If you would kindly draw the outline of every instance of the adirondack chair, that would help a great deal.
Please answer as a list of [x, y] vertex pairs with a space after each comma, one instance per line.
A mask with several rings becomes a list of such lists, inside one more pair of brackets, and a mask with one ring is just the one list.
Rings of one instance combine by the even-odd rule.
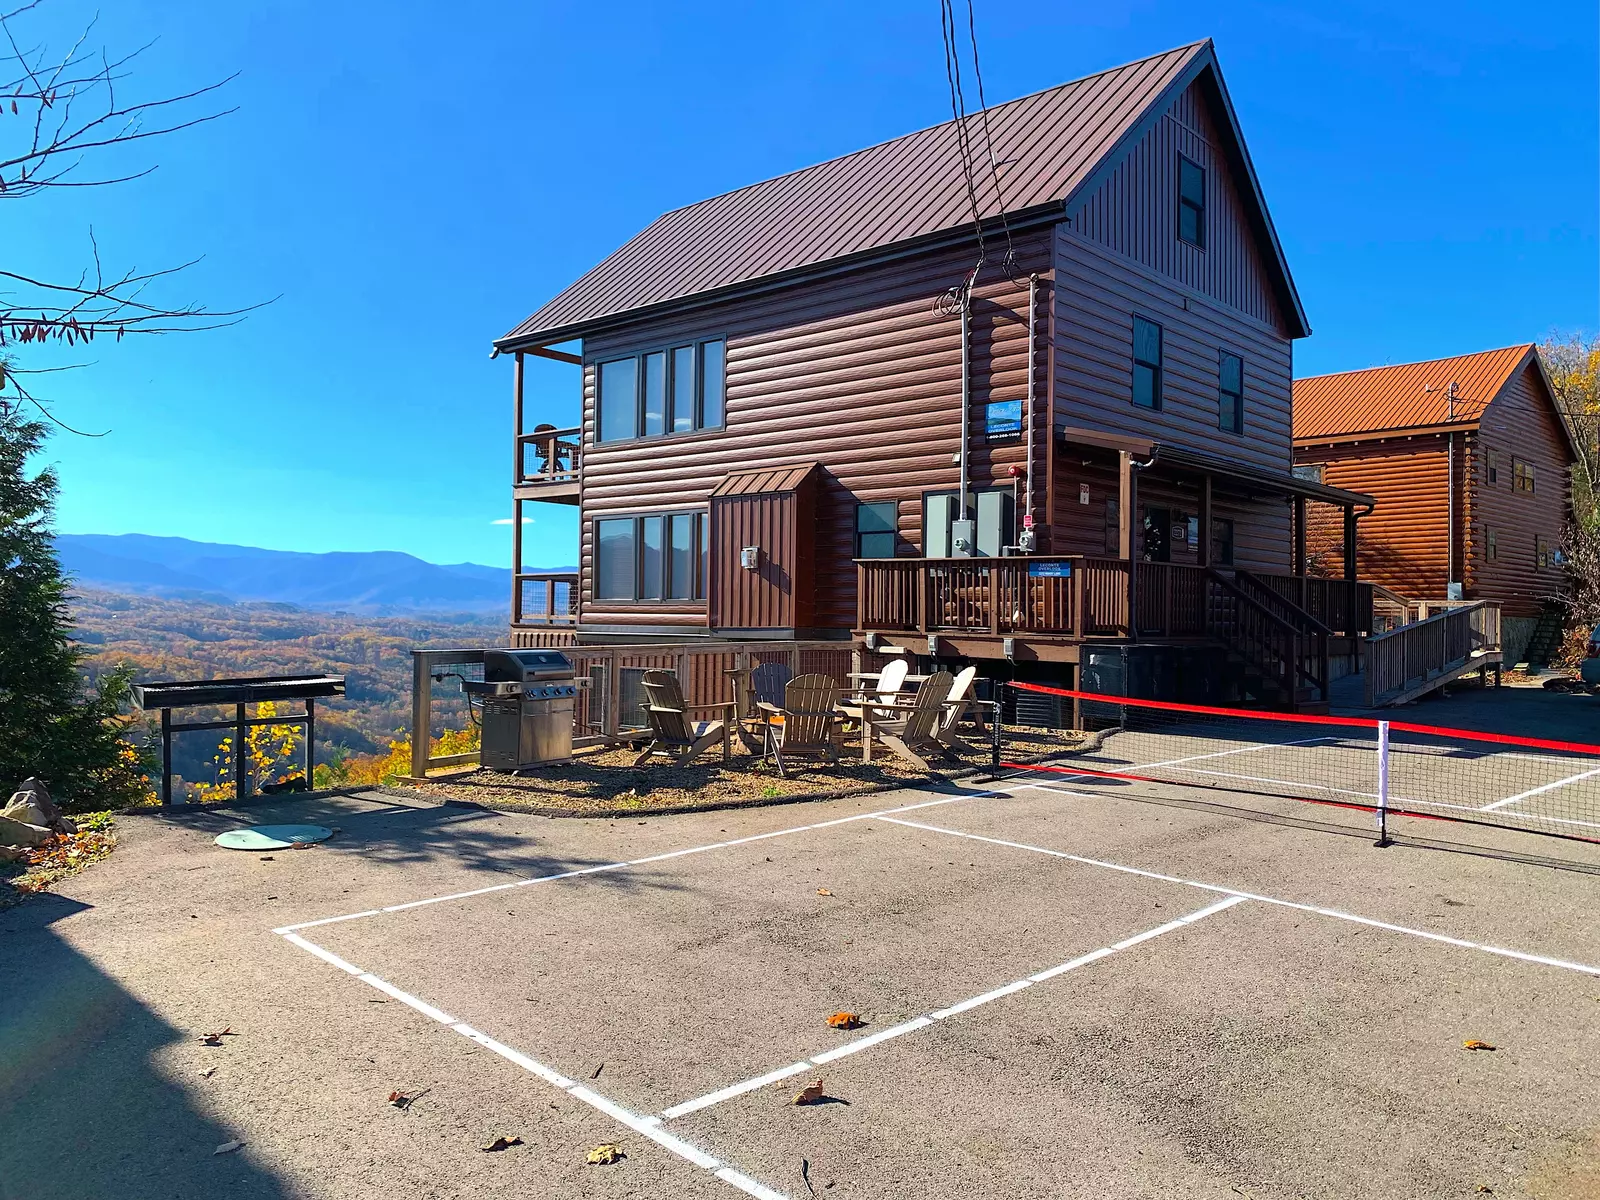
[[879, 675], [876, 692], [872, 695], [862, 695], [848, 698], [840, 704], [840, 711], [847, 717], [858, 722], [864, 719], [862, 707], [869, 704], [886, 707], [892, 706], [901, 694], [910, 666], [904, 657], [892, 659]]
[[735, 712], [736, 730], [740, 739], [752, 753], [763, 753], [765, 716], [760, 707], [762, 702], [781, 707], [784, 699], [784, 690], [793, 675], [785, 662], [769, 662], [756, 665], [731, 668], [724, 672], [730, 679]]
[[775, 762], [780, 776], [786, 776], [786, 757], [819, 757], [835, 763], [838, 759], [837, 729], [840, 719], [836, 706], [838, 687], [830, 676], [818, 674], [795, 677], [786, 684], [782, 707], [763, 701], [757, 702], [764, 717], [764, 760], [769, 757]]
[[973, 701], [972, 692], [977, 672], [975, 667], [969, 666], [955, 675], [942, 713], [937, 732], [938, 740], [949, 749], [959, 752], [970, 752], [970, 748], [960, 737], [958, 731], [959, 723], [970, 710], [980, 733], [985, 731], [981, 716]]
[[[692, 706], [686, 705], [676, 673], [666, 670], [649, 670], [644, 673], [641, 682], [647, 698], [642, 708], [651, 733], [651, 740], [635, 762], [637, 767], [655, 756], [673, 759], [676, 766], [684, 766], [721, 740], [723, 762], [729, 760], [731, 727], [734, 719], [733, 702]], [[724, 719], [708, 721], [690, 721], [688, 714], [699, 711], [721, 712]]]
[[[935, 752], [947, 758], [954, 758], [953, 751], [939, 739], [941, 719], [955, 679], [948, 672], [941, 671], [924, 679], [911, 701], [899, 701], [888, 710], [868, 705], [864, 710], [866, 723], [863, 733], [863, 761], [871, 763], [873, 742], [879, 742], [919, 771], [926, 772], [932, 770], [923, 755]], [[894, 717], [885, 716], [890, 711], [900, 714]]]

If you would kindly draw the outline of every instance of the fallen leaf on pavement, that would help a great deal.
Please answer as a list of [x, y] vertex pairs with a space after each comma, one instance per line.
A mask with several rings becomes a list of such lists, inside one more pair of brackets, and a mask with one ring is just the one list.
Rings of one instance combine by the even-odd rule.
[[201, 1039], [202, 1044], [209, 1046], [219, 1046], [223, 1044], [222, 1039], [227, 1036], [238, 1036], [229, 1027], [217, 1032], [205, 1033]]
[[817, 894], [821, 896], [831, 896], [834, 894], [828, 889], [820, 886], [817, 890]]
[[1463, 1042], [1463, 1047], [1468, 1050], [1477, 1051], [1495, 1051], [1498, 1047], [1488, 1042], [1476, 1039], [1468, 1039]]
[[490, 1144], [480, 1148], [486, 1152], [495, 1152], [502, 1151], [514, 1146], [523, 1144], [523, 1139], [516, 1135], [506, 1136], [501, 1134]]
[[241, 1148], [245, 1143], [235, 1140], [230, 1140], [219, 1145], [213, 1152], [214, 1156], [234, 1152]]
[[396, 1091], [391, 1092], [388, 1098], [388, 1103], [401, 1110], [406, 1110], [419, 1098], [425, 1093], [426, 1090], [414, 1092]]
[[826, 1097], [822, 1080], [818, 1079], [809, 1084], [793, 1097], [791, 1104], [801, 1106], [814, 1104]]
[[291, 849], [296, 851], [312, 849], [316, 843], [308, 842], [296, 842], [291, 844]]
[[827, 1017], [827, 1024], [831, 1027], [840, 1029], [851, 1030], [859, 1028], [862, 1022], [859, 1016], [853, 1012], [839, 1011]]
[[586, 1158], [587, 1164], [604, 1165], [614, 1163], [626, 1157], [618, 1145], [612, 1144], [602, 1144], [594, 1147], [588, 1151]]
[[200, 1071], [199, 1073], [201, 1077], [208, 1078], [215, 1072], [216, 1068], [215, 1066], [211, 1066]]

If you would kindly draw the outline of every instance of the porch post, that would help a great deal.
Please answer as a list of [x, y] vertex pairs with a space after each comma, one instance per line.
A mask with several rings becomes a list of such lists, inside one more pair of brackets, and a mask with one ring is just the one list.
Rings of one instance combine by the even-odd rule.
[[1298, 577], [1306, 576], [1307, 558], [1306, 546], [1307, 534], [1307, 513], [1305, 497], [1296, 495], [1293, 501], [1293, 574]]
[[514, 357], [513, 374], [514, 402], [514, 436], [513, 440], [514, 456], [513, 485], [518, 485], [522, 482], [524, 468], [521, 436], [524, 431], [524, 355], [519, 351]]
[[1197, 549], [1197, 562], [1199, 566], [1208, 568], [1211, 564], [1211, 536], [1213, 499], [1212, 494], [1213, 484], [1211, 475], [1207, 473], [1202, 478], [1200, 496], [1198, 544]]
[[1137, 638], [1136, 600], [1137, 596], [1137, 572], [1135, 558], [1134, 518], [1137, 492], [1131, 451], [1119, 451], [1119, 555], [1127, 564], [1127, 627], [1130, 638]]
[[1344, 508], [1344, 578], [1346, 582], [1346, 635], [1351, 638], [1357, 637], [1356, 590], [1357, 568], [1356, 543], [1357, 529], [1354, 506], [1346, 504]]
[[[523, 621], [521, 576], [523, 561], [522, 500], [514, 498], [512, 520], [512, 586], [511, 613], [513, 626], [520, 625]], [[552, 591], [554, 585], [548, 585]]]

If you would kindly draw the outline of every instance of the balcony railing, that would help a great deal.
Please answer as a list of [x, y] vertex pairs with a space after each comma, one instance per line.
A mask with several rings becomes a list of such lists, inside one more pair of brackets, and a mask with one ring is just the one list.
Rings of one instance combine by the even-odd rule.
[[1127, 563], [1121, 560], [1074, 556], [1058, 557], [858, 560], [858, 628], [884, 631], [1022, 633], [1070, 637], [1125, 636], [1127, 632]]
[[576, 625], [579, 593], [579, 575], [574, 572], [537, 571], [516, 574], [513, 594], [512, 626], [572, 627]]
[[579, 478], [581, 453], [581, 428], [558, 429], [551, 426], [541, 426], [533, 432], [517, 436], [517, 486], [564, 484], [576, 484]]

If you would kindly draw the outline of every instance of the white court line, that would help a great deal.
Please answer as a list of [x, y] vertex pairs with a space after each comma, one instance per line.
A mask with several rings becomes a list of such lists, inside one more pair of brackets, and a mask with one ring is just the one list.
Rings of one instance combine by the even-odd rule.
[[660, 1128], [660, 1118], [639, 1115], [582, 1084], [576, 1082], [393, 985], [291, 932], [281, 935], [291, 943], [417, 1011], [462, 1036], [487, 1049], [569, 1095], [603, 1113], [634, 1132], [719, 1179], [760, 1200], [789, 1200], [785, 1195], [759, 1183], [691, 1143]]
[[799, 833], [813, 831], [920, 809], [939, 806], [968, 799], [1010, 795], [1003, 791], [991, 790], [967, 793], [804, 825], [622, 861], [535, 877], [368, 910], [291, 924], [275, 928], [272, 932], [285, 936], [296, 931], [478, 896], [516, 888], [649, 864]]
[[1319, 915], [1461, 948], [1477, 950], [1493, 955], [1541, 965], [1550, 966], [1600, 977], [1600, 967], [1499, 947], [1369, 918], [1339, 910], [1292, 901], [1073, 854], [1063, 851], [890, 817], [885, 817], [886, 822], [913, 828], [1044, 855], [1141, 877], [1184, 885], [1198, 889]]
[[1600, 767], [1567, 778], [1546, 784], [1484, 806], [1480, 811], [1492, 811], [1545, 792], [1585, 779], [1600, 775]]
[[895, 1038], [932, 1026], [936, 1023], [1012, 994], [1206, 918], [1244, 901], [1244, 895], [1232, 895], [1225, 899], [1170, 922], [1134, 935], [1122, 941], [952, 1005], [911, 1019], [792, 1064], [664, 1109], [660, 1115], [662, 1120], [671, 1120], [703, 1109], [848, 1056]]

